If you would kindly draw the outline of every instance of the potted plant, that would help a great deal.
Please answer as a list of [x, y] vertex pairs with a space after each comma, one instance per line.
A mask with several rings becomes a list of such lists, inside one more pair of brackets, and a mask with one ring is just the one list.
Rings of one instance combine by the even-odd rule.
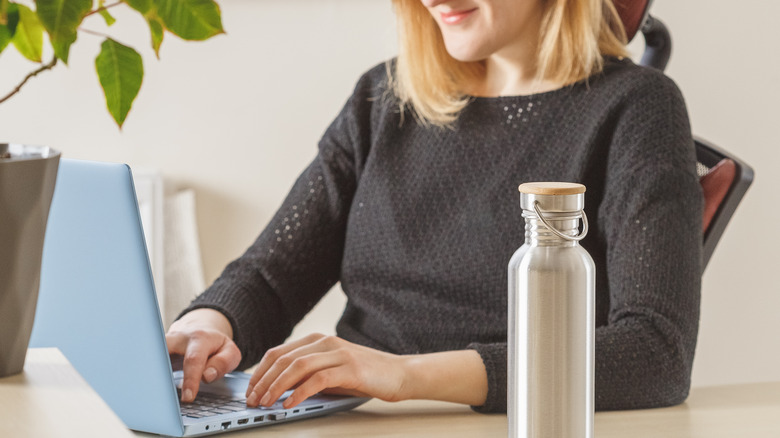
[[[70, 48], [81, 32], [96, 34], [104, 39], [95, 61], [96, 72], [106, 100], [107, 108], [120, 130], [140, 89], [144, 73], [142, 56], [132, 48], [107, 35], [90, 31], [82, 25], [100, 16], [109, 27], [117, 20], [110, 14], [114, 8], [127, 8], [142, 15], [149, 28], [151, 44], [158, 58], [161, 45], [168, 32], [185, 40], [201, 41], [223, 33], [219, 6], [212, 0], [124, 0], [108, 3], [103, 0], [32, 0], [22, 1], [0, 0], [0, 52], [14, 49], [37, 66], [12, 89], [0, 97], [0, 104], [4, 103], [22, 90], [29, 80], [61, 63], [67, 64]], [[37, 299], [44, 234], [55, 183], [60, 153], [52, 148], [0, 143], [0, 377], [21, 372], [32, 328]], [[53, 53], [46, 63], [43, 58], [46, 39]]]

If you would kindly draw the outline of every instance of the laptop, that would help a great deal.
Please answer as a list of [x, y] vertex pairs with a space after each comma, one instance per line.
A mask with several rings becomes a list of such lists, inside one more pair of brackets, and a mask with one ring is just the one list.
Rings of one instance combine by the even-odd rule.
[[167, 436], [199, 436], [245, 428], [267, 426], [351, 409], [365, 402], [366, 398], [318, 395], [291, 409], [283, 409], [280, 401], [270, 408], [247, 409], [244, 396], [250, 375], [237, 371], [212, 384], [202, 384], [195, 403], [180, 405], [178, 391], [181, 381], [181, 371], [175, 372], [167, 348], [130, 168], [126, 165], [61, 159], [44, 245], [39, 296], [30, 347], [58, 347], [91, 386], [130, 429]]

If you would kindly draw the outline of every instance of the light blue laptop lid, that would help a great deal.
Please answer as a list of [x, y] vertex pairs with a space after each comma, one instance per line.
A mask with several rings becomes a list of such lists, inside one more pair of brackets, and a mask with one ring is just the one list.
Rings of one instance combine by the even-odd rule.
[[44, 243], [39, 297], [30, 347], [58, 347], [92, 387], [131, 429], [180, 437], [183, 432], [179, 408], [150, 266], [148, 260], [130, 169], [127, 165], [62, 159], [60, 165]]

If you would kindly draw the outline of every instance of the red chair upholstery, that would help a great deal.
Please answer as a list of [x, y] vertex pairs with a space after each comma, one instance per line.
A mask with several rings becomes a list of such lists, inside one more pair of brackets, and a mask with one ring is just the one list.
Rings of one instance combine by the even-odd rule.
[[623, 22], [628, 42], [631, 41], [642, 26], [645, 20], [650, 4], [650, 0], [613, 0], [615, 7]]
[[706, 233], [718, 209], [728, 192], [728, 191], [736, 176], [736, 165], [734, 161], [728, 158], [724, 158], [714, 167], [708, 171], [705, 175], [700, 177], [700, 183], [702, 187], [704, 197], [703, 226], [703, 232]]
[[718, 242], [723, 234], [737, 207], [743, 198], [752, 182], [754, 177], [753, 169], [749, 165], [730, 153], [700, 138], [695, 138], [698, 171], [704, 196], [703, 231], [703, 251], [702, 270], [706, 267]]

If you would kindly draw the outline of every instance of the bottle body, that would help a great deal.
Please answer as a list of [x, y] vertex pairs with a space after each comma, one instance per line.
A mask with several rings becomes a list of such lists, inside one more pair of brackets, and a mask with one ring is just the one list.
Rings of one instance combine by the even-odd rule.
[[[595, 266], [589, 254], [575, 241], [562, 239], [551, 233], [532, 210], [526, 210], [524, 205], [524, 216], [526, 220], [526, 243], [514, 254], [509, 264], [508, 271], [508, 413], [510, 438], [593, 438], [595, 347]], [[549, 224], [569, 235], [576, 235], [581, 212], [551, 213], [552, 220], [548, 217]]]

